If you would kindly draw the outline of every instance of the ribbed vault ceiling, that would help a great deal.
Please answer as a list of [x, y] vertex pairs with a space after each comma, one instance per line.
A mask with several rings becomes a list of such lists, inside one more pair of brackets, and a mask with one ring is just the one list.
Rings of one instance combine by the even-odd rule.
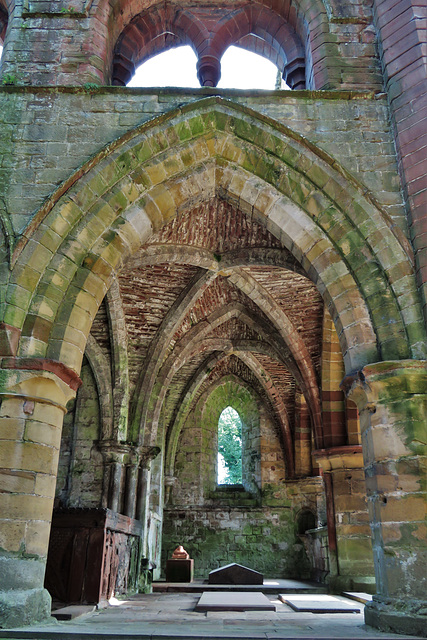
[[[135, 419], [145, 421], [145, 434], [160, 427], [170, 433], [179, 410], [185, 399], [192, 404], [222, 377], [233, 375], [252, 388], [280, 429], [280, 414], [285, 406], [289, 428], [294, 429], [295, 390], [304, 391], [304, 385], [319, 384], [322, 337], [323, 302], [316, 288], [277, 239], [233, 204], [215, 198], [188, 210], [183, 211], [160, 231], [130, 259], [118, 278], [127, 333], [130, 405], [136, 407]], [[111, 311], [104, 300], [94, 322], [91, 333], [105, 354], [111, 359], [116, 337], [109, 333]], [[208, 268], [211, 263], [217, 265], [216, 272]]]

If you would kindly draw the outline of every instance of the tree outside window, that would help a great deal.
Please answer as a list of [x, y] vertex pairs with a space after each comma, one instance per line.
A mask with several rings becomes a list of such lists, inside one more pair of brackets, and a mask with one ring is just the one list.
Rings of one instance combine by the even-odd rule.
[[219, 418], [218, 425], [218, 473], [217, 480], [218, 484], [227, 484], [231, 485], [238, 484], [242, 484], [242, 423], [237, 411], [228, 405], [222, 412]]

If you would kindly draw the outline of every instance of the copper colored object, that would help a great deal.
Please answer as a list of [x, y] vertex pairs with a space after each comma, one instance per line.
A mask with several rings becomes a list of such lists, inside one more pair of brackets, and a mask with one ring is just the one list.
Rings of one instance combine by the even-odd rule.
[[181, 545], [179, 545], [175, 550], [172, 555], [172, 559], [189, 559], [189, 555]]

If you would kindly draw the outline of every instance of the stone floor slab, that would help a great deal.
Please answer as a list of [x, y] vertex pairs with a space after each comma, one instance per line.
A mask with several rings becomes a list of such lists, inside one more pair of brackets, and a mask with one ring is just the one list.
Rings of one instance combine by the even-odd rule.
[[198, 612], [221, 611], [276, 611], [276, 607], [264, 594], [256, 592], [245, 592], [235, 591], [233, 592], [206, 592], [202, 594], [195, 608]]
[[342, 595], [347, 598], [363, 603], [361, 604], [365, 604], [368, 602], [372, 601], [373, 597], [372, 595], [367, 593], [361, 592], [343, 592]]
[[72, 605], [57, 609], [52, 612], [52, 616], [59, 621], [66, 621], [73, 620], [81, 616], [86, 615], [92, 612], [96, 609], [95, 605]]
[[299, 594], [280, 594], [279, 597], [282, 602], [290, 606], [294, 611], [316, 613], [360, 613], [361, 606], [347, 600], [334, 596], [322, 594], [315, 595]]
[[[207, 638], [211, 640], [300, 640], [308, 638], [320, 640], [402, 640], [402, 636], [377, 630], [365, 625], [363, 613], [326, 615], [298, 612], [277, 600], [277, 612], [260, 612], [258, 617], [254, 612], [238, 612], [233, 616], [193, 611], [201, 594], [162, 594], [144, 594], [111, 600], [112, 604], [106, 608], [67, 622], [40, 623], [21, 629], [0, 630], [0, 639], [27, 640], [182, 640], [198, 640]], [[405, 639], [420, 640], [406, 634]], [[187, 607], [192, 602], [192, 611]]]

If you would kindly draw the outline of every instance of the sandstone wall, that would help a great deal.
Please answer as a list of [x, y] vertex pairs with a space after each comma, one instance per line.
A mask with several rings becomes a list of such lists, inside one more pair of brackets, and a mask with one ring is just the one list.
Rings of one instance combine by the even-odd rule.
[[140, 89], [101, 88], [93, 91], [80, 88], [34, 88], [0, 87], [0, 152], [3, 158], [0, 170], [0, 191], [3, 195], [0, 207], [9, 218], [16, 234], [22, 232], [48, 195], [93, 155], [106, 145], [142, 123], [180, 106], [209, 95], [221, 95], [274, 119], [296, 131], [329, 153], [371, 191], [400, 228], [406, 229], [393, 140], [390, 130], [385, 99], [370, 94], [343, 92], [315, 92], [263, 93], [217, 90], [161, 90], [155, 93]]

